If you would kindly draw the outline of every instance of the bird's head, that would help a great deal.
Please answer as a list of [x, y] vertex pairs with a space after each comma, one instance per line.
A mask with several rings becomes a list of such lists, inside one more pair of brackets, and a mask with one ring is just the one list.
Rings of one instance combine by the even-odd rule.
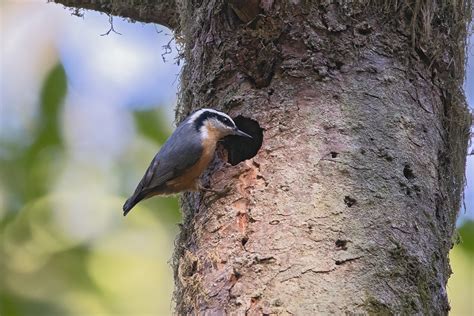
[[235, 123], [227, 114], [211, 109], [202, 109], [197, 111], [191, 115], [191, 121], [194, 125], [196, 129], [201, 135], [202, 138], [213, 137], [217, 138], [217, 140], [229, 135], [235, 135], [244, 137], [253, 138], [252, 137], [238, 128]]

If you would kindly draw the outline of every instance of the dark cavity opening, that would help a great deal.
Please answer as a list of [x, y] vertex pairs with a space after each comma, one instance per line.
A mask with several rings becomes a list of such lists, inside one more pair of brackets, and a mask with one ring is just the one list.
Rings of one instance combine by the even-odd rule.
[[344, 202], [348, 207], [352, 207], [355, 203], [356, 205], [357, 200], [349, 196], [345, 196], [344, 198]]
[[221, 142], [228, 153], [228, 162], [232, 165], [236, 165], [240, 162], [251, 158], [255, 156], [261, 147], [263, 140], [263, 130], [260, 126], [257, 121], [239, 115], [233, 119], [237, 127], [244, 132], [252, 136], [252, 139], [233, 135], [225, 137]]
[[186, 275], [189, 276], [190, 276], [194, 275], [197, 271], [197, 263], [198, 263], [197, 261], [193, 261], [191, 266], [189, 270], [187, 271]]
[[331, 152], [330, 153], [331, 157], [333, 158], [337, 158], [338, 154], [338, 153], [333, 151]]
[[408, 164], [407, 164], [404, 166], [403, 173], [406, 179], [412, 180], [411, 179], [415, 178], [415, 176], [413, 170], [412, 170], [410, 165]]
[[363, 22], [356, 26], [356, 29], [359, 34], [363, 35], [367, 35], [371, 33], [372, 32], [372, 28], [367, 22]]
[[347, 250], [347, 240], [343, 240], [339, 239], [335, 242], [336, 247], [343, 250]]

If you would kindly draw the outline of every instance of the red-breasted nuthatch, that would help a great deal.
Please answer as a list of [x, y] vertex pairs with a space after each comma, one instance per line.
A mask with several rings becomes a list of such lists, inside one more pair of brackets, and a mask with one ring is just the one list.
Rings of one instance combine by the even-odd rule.
[[155, 156], [132, 196], [126, 201], [123, 207], [124, 216], [140, 201], [156, 195], [163, 195], [176, 193], [184, 191], [195, 191], [202, 188], [199, 179], [200, 175], [206, 169], [213, 158], [217, 143], [222, 138], [229, 135], [234, 135], [252, 138], [251, 136], [238, 129], [233, 120], [227, 114], [211, 109], [200, 109], [189, 116], [181, 123]]

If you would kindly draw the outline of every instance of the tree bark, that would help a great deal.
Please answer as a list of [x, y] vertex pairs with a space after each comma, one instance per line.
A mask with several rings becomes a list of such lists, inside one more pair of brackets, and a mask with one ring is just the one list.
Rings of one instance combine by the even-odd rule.
[[464, 168], [470, 122], [462, 91], [466, 29], [471, 1], [385, 1], [381, 4], [365, 1], [326, 1], [220, 0], [178, 1], [180, 28], [185, 44], [180, 100], [177, 112], [178, 121], [199, 107], [212, 107], [256, 120], [264, 130], [263, 145], [255, 157], [233, 166], [225, 163], [226, 154], [222, 148], [204, 178], [216, 189], [229, 185], [234, 189], [227, 195], [217, 199], [197, 193], [182, 195], [182, 206], [184, 218], [174, 257], [176, 314], [284, 314], [313, 315], [323, 313], [402, 314], [447, 314], [449, 306], [445, 288], [450, 272], [448, 255], [464, 182]]
[[133, 1], [119, 0], [54, 0], [54, 2], [59, 3], [67, 7], [78, 9], [93, 10], [108, 14], [132, 19], [133, 20], [148, 23], [155, 23], [163, 25], [171, 29], [175, 30], [179, 28], [179, 16], [178, 14], [175, 0], [163, 0], [157, 1], [137, 0]]

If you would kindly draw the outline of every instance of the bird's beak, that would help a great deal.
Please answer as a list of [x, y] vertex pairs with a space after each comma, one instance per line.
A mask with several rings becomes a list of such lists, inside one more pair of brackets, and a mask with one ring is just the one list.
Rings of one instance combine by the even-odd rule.
[[238, 129], [235, 129], [233, 133], [233, 135], [244, 137], [250, 138], [252, 139], [253, 137], [246, 133]]

